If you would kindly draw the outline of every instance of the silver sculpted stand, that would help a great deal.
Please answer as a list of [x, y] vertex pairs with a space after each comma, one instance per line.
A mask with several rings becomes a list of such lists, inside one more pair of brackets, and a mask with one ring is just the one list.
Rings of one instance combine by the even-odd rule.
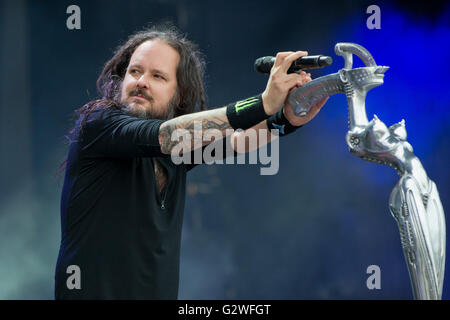
[[[407, 137], [404, 120], [388, 127], [375, 115], [370, 122], [367, 117], [365, 107], [365, 100], [367, 92], [383, 83], [384, 74], [389, 67], [377, 66], [371, 54], [362, 46], [352, 43], [338, 43], [335, 47], [336, 54], [344, 57], [345, 65], [339, 72], [318, 78], [297, 89], [290, 94], [289, 101], [296, 115], [304, 116], [313, 105], [326, 97], [343, 92], [347, 97], [349, 117], [349, 130], [346, 136], [346, 141], [350, 152], [364, 160], [391, 166], [399, 174], [400, 179], [392, 191], [389, 203], [390, 210], [398, 225], [402, 247], [409, 272], [413, 293], [415, 299], [441, 299], [443, 286], [445, 262], [446, 230], [444, 212], [435, 183], [429, 179], [419, 159], [414, 155], [412, 146], [406, 141]], [[352, 69], [354, 53], [365, 63], [366, 67]]]

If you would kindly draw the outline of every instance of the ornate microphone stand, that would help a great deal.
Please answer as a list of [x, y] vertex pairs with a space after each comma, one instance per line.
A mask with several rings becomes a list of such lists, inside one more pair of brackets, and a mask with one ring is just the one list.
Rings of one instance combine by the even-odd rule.
[[[365, 107], [365, 100], [367, 92], [383, 83], [384, 74], [389, 67], [377, 66], [371, 54], [362, 46], [352, 43], [338, 43], [335, 47], [336, 54], [342, 56], [346, 62], [344, 68], [333, 74], [318, 78], [297, 89], [290, 94], [289, 101], [296, 115], [304, 116], [313, 105], [326, 97], [343, 92], [347, 97], [349, 117], [349, 130], [346, 136], [346, 141], [350, 152], [364, 160], [390, 166], [396, 170], [400, 177], [390, 196], [389, 208], [398, 225], [402, 247], [409, 272], [413, 293], [415, 299], [441, 299], [444, 279], [446, 235], [445, 216], [435, 183], [429, 179], [419, 159], [414, 155], [412, 146], [406, 141], [407, 137], [404, 120], [388, 127], [375, 115], [370, 122], [367, 117]], [[366, 67], [352, 69], [354, 53], [365, 63]]]

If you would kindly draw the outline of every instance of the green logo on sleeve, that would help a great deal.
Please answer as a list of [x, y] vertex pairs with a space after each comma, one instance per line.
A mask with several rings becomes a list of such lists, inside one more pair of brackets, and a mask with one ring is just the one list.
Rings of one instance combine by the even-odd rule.
[[237, 114], [240, 110], [241, 110], [249, 107], [258, 103], [259, 99], [256, 97], [252, 97], [250, 98], [236, 102], [235, 106], [235, 110]]

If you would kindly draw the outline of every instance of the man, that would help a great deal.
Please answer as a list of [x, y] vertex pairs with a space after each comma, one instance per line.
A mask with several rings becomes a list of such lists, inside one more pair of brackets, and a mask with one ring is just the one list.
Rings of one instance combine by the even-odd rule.
[[[180, 244], [185, 195], [186, 174], [195, 164], [173, 164], [170, 153], [178, 142], [170, 139], [176, 129], [184, 129], [194, 134], [194, 121], [201, 121], [202, 130], [217, 129], [225, 135], [227, 129], [259, 130], [283, 127], [280, 135], [289, 133], [313, 118], [326, 101], [319, 103], [303, 118], [295, 117], [289, 105], [282, 109], [289, 91], [311, 80], [309, 73], [287, 74], [287, 70], [293, 61], [308, 53], [300, 51], [278, 53], [266, 88], [262, 95], [220, 108], [205, 111], [205, 96], [202, 81], [204, 66], [201, 56], [195, 45], [186, 39], [173, 28], [153, 28], [131, 36], [127, 42], [117, 50], [114, 56], [105, 66], [97, 82], [102, 99], [90, 102], [78, 110], [79, 118], [71, 134], [71, 143], [65, 167], [66, 171], [61, 201], [62, 240], [55, 275], [55, 298], [60, 299], [176, 299], [178, 294]], [[245, 131], [234, 132], [231, 142], [234, 147]], [[193, 112], [199, 102], [201, 111]]]

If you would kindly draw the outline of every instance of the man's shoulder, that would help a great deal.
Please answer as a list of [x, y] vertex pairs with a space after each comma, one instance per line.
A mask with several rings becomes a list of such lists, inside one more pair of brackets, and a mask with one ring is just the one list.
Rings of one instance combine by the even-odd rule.
[[107, 106], [99, 106], [91, 110], [87, 110], [81, 114], [77, 122], [83, 127], [89, 128], [102, 127], [107, 126], [113, 123], [121, 120], [127, 117], [127, 115], [124, 111], [119, 108]]
[[80, 112], [77, 121], [76, 119], [75, 130], [78, 134], [78, 136], [85, 136], [88, 132], [97, 131], [95, 130], [108, 125], [114, 118], [124, 114], [124, 112], [117, 108], [104, 105], [100, 105], [94, 107], [90, 109], [85, 109]]
[[118, 116], [127, 114], [123, 111], [123, 110], [118, 107], [113, 107], [102, 105], [101, 105], [92, 110], [85, 113], [86, 121], [90, 121], [106, 119], [113, 116]]

